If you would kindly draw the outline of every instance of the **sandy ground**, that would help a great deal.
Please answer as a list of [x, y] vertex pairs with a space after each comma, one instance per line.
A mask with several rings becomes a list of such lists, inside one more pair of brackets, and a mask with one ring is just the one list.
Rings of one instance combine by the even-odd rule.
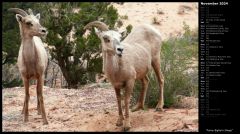
[[[194, 29], [198, 27], [198, 3], [196, 2], [143, 2], [124, 2], [123, 6], [122, 4], [113, 3], [113, 6], [118, 9], [118, 11], [119, 15], [124, 16], [128, 16], [128, 19], [121, 19], [123, 22], [123, 28], [130, 24], [134, 26], [133, 27], [144, 23], [153, 25], [156, 28], [160, 31], [162, 35], [162, 39], [164, 40], [170, 37], [171, 36], [175, 36], [181, 33], [182, 33], [183, 23], [184, 21], [188, 26], [189, 24], [190, 29]], [[158, 23], [160, 24], [154, 24], [153, 22], [153, 18], [155, 17]]]
[[[75, 89], [56, 89], [44, 87], [44, 95], [45, 107], [49, 124], [47, 125], [43, 125], [41, 115], [37, 115], [37, 108], [36, 110], [37, 100], [35, 85], [31, 86], [30, 90], [29, 113], [29, 122], [25, 123], [23, 121], [23, 115], [20, 114], [23, 106], [24, 92], [24, 88], [22, 87], [3, 89], [3, 115], [2, 119], [3, 127], [3, 131], [122, 131], [122, 128], [115, 125], [118, 116], [116, 99], [114, 91], [109, 84], [105, 85], [91, 84], [93, 85], [88, 85], [77, 90]], [[198, 108], [181, 108], [177, 109], [169, 108], [162, 112], [157, 112], [153, 109], [142, 110], [134, 112], [130, 112], [132, 128], [129, 131], [198, 131]]]

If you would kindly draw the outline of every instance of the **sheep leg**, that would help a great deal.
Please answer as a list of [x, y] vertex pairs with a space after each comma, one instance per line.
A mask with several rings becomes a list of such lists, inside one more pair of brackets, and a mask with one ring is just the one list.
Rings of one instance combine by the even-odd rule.
[[119, 113], [119, 117], [117, 121], [116, 126], [122, 126], [123, 125], [123, 121], [124, 119], [122, 110], [121, 99], [120, 89], [115, 88], [115, 92], [116, 94], [118, 107]]
[[25, 99], [24, 101], [23, 108], [21, 114], [24, 114], [25, 106]]
[[28, 122], [28, 114], [29, 116], [28, 108], [28, 104], [30, 96], [29, 93], [29, 79], [25, 78], [23, 78], [25, 90], [25, 98], [24, 102], [23, 111], [22, 111], [24, 114], [24, 122]]
[[157, 77], [157, 78], [159, 85], [159, 93], [160, 91], [159, 99], [158, 103], [156, 107], [156, 111], [163, 111], [164, 99], [163, 95], [164, 95], [163, 89], [164, 85], [164, 78], [161, 71], [160, 64], [160, 57], [158, 54], [155, 59], [154, 61], [153, 59], [152, 65], [154, 70]]
[[147, 76], [146, 76], [141, 80], [142, 84], [142, 91], [138, 100], [137, 104], [133, 107], [132, 112], [142, 109], [144, 109], [144, 104], [147, 91], [148, 87], [148, 84], [149, 80]]
[[106, 58], [106, 52], [105, 54], [102, 48], [103, 61], [103, 63], [101, 64], [103, 64], [102, 68], [102, 72], [105, 73], [105, 66], [106, 60], [105, 62]]
[[[37, 107], [38, 115], [41, 115], [40, 102], [38, 98], [38, 94], [37, 97]], [[38, 90], [38, 87], [37, 88]]]
[[125, 101], [124, 99], [125, 103], [125, 117], [123, 129], [124, 131], [128, 131], [131, 127], [130, 123], [129, 110], [129, 106], [131, 94], [132, 93], [135, 81], [136, 80], [131, 80], [129, 81], [128, 81], [126, 86], [125, 89]]
[[38, 115], [41, 115], [40, 103], [37, 95], [37, 107]]
[[43, 87], [43, 78], [45, 77], [39, 77], [37, 84], [37, 97], [40, 104], [40, 108], [43, 120], [43, 124], [46, 125], [44, 124], [48, 124], [48, 122], [46, 118], [46, 115], [44, 105], [43, 97], [42, 93]]

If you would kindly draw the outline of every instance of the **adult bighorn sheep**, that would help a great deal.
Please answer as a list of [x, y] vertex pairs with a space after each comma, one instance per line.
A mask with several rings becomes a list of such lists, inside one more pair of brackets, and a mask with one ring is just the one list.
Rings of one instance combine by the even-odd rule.
[[[156, 107], [156, 110], [162, 111], [164, 102], [163, 97], [163, 89], [164, 79], [160, 69], [160, 61], [161, 37], [160, 33], [151, 26], [149, 25], [143, 25], [136, 27], [121, 43], [120, 40], [121, 36], [117, 31], [109, 30], [107, 25], [99, 21], [95, 21], [87, 24], [84, 28], [85, 29], [92, 27], [94, 27], [97, 34], [101, 41], [101, 46], [102, 44], [104, 70], [107, 77], [113, 86], [114, 87], [117, 99], [119, 113], [119, 117], [116, 126], [123, 126], [123, 130], [126, 131], [130, 129], [129, 106], [130, 99], [132, 91], [134, 86], [135, 80], [141, 80], [142, 84], [142, 91], [137, 103], [134, 107], [132, 111], [143, 109], [144, 107], [145, 98], [148, 86], [148, 79], [147, 74], [152, 66], [155, 72], [159, 84], [160, 94], [158, 103]], [[121, 88], [125, 88], [125, 119], [124, 119], [122, 110], [121, 101], [121, 97], [120, 92]]]
[[39, 23], [40, 15], [41, 14], [34, 15], [31, 9], [28, 10], [29, 14], [25, 11], [21, 9], [17, 8], [11, 8], [8, 10], [16, 13], [16, 18], [19, 24], [21, 39], [21, 44], [18, 57], [17, 64], [23, 80], [25, 89], [25, 98], [23, 107], [22, 114], [24, 113], [24, 122], [28, 122], [28, 104], [30, 96], [29, 95], [29, 82], [32, 78], [37, 80], [37, 106], [38, 114], [42, 114], [43, 122], [43, 124], [48, 124], [48, 122], [46, 118], [46, 115], [44, 105], [42, 92], [44, 83], [44, 73], [46, 69], [48, 60], [47, 54], [42, 41], [39, 37], [41, 36], [45, 36], [47, 34], [47, 30]]

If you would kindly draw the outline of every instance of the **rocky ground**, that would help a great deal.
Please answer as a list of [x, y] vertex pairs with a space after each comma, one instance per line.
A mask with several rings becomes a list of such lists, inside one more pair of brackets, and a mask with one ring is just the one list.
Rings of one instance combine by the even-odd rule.
[[177, 36], [183, 33], [183, 23], [185, 22], [190, 28], [191, 29], [197, 29], [198, 27], [198, 3], [196, 2], [125, 2], [122, 4], [113, 3], [113, 6], [117, 9], [120, 16], [120, 18], [123, 22], [123, 26], [120, 28], [124, 29], [127, 25], [131, 24], [134, 28], [135, 27], [142, 24], [149, 24], [155, 27], [161, 33], [163, 41], [164, 40], [165, 40], [172, 36]]
[[[29, 114], [29, 122], [25, 123], [23, 121], [23, 115], [20, 114], [23, 106], [24, 94], [24, 87], [7, 88], [2, 90], [3, 103], [2, 124], [3, 131], [122, 131], [122, 128], [115, 125], [118, 116], [117, 109], [116, 99], [114, 91], [109, 84], [91, 84], [78, 89], [56, 89], [44, 87], [44, 97], [45, 107], [49, 124], [47, 125], [43, 125], [41, 115], [37, 115], [37, 111], [36, 107], [37, 103], [37, 99], [35, 85], [32, 85], [30, 89]], [[169, 108], [162, 112], [157, 112], [153, 109], [142, 110], [134, 112], [130, 112], [132, 128], [129, 131], [178, 131], [198, 131], [198, 108]]]

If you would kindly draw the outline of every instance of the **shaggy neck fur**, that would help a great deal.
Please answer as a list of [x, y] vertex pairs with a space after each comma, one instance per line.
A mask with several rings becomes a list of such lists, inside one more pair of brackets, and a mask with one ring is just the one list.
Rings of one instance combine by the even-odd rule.
[[23, 29], [21, 23], [19, 23], [20, 35], [21, 39], [23, 39], [23, 34], [24, 36]]
[[33, 35], [32, 37], [26, 30], [25, 31], [21, 24], [19, 24], [20, 28], [20, 33], [22, 41], [21, 42], [23, 48], [22, 50], [23, 62], [26, 68], [26, 73], [25, 75], [29, 78], [30, 78], [35, 75], [36, 75], [36, 68], [38, 57], [36, 51], [36, 47], [33, 39]]
[[122, 57], [120, 57], [115, 54], [108, 52], [102, 52], [107, 56], [102, 58], [106, 58], [104, 60], [106, 61], [104, 66], [105, 68], [107, 77], [111, 80], [115, 81], [115, 78], [120, 76], [117, 76], [123, 67], [122, 61]]
[[25, 65], [26, 69], [26, 74], [28, 78], [32, 78], [30, 77], [35, 76], [37, 75], [36, 69], [37, 70], [36, 66], [38, 61], [38, 56], [37, 56], [35, 44], [33, 40], [33, 36], [32, 38], [23, 38], [22, 40], [23, 48], [22, 53], [23, 57], [23, 61]]

